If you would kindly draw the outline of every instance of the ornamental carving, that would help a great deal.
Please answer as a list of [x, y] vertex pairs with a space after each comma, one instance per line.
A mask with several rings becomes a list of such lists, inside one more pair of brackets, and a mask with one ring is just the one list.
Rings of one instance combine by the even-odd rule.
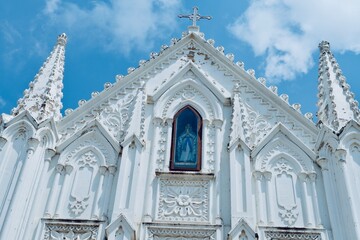
[[297, 233], [287, 232], [269, 231], [265, 231], [265, 234], [266, 240], [279, 240], [277, 239], [286, 240], [320, 240], [322, 239], [320, 234], [318, 233]]
[[45, 226], [45, 231], [43, 240], [96, 240], [98, 235], [98, 228], [99, 226], [94, 224], [88, 225], [89, 224], [84, 225], [78, 224], [53, 223], [46, 223]]
[[87, 166], [85, 165], [91, 166], [96, 164], [97, 162], [97, 160], [93, 152], [91, 151], [89, 151], [87, 152], [82, 155], [78, 161], [78, 164], [82, 167]]
[[161, 220], [178, 221], [182, 221], [201, 222], [208, 221], [209, 195], [209, 181], [197, 181], [175, 180], [170, 180], [164, 179], [160, 181], [160, 192], [158, 212], [158, 219]]
[[355, 152], [356, 153], [360, 153], [360, 146], [356, 143], [352, 144], [350, 147], [350, 151], [354, 153]]
[[241, 101], [240, 95], [238, 87], [239, 87], [239, 84], [236, 84], [234, 88], [235, 93], [233, 98], [232, 117], [231, 123], [230, 140], [230, 145], [232, 145], [232, 143], [238, 139], [240, 139], [244, 133], [243, 130], [242, 125], [246, 123], [243, 120], [245, 117], [243, 113], [245, 112], [245, 109]]
[[80, 199], [75, 198], [77, 197], [70, 196], [74, 199], [69, 202], [69, 208], [72, 213], [76, 215], [80, 215], [87, 207], [89, 203], [87, 201], [89, 197], [88, 196], [84, 198]]
[[253, 146], [260, 142], [261, 139], [271, 130], [271, 126], [268, 121], [268, 119], [258, 112], [251, 108], [248, 104], [244, 103], [245, 108], [247, 113], [246, 116], [246, 120], [242, 123], [244, 123], [244, 129], [245, 141], [251, 145], [252, 146]]
[[117, 103], [106, 106], [100, 115], [101, 121], [107, 128], [111, 135], [113, 135], [117, 140], [121, 140], [124, 136], [126, 132], [125, 128], [128, 121], [131, 116], [131, 108], [134, 103], [135, 94], [131, 93], [126, 96], [122, 99], [117, 102]]
[[157, 159], [156, 164], [157, 162], [157, 171], [161, 171], [164, 169], [164, 165], [166, 154], [166, 148], [168, 132], [168, 123], [166, 122], [162, 122], [160, 123], [159, 124], [160, 134], [160, 138], [158, 142]]
[[296, 159], [299, 164], [300, 164], [304, 171], [306, 171], [310, 172], [310, 170], [306, 163], [304, 157], [299, 154], [298, 153], [297, 149], [295, 149], [289, 145], [285, 145], [281, 140], [278, 140], [275, 146], [262, 157], [261, 156], [260, 166], [259, 166], [262, 171], [266, 171], [268, 163], [276, 154], [281, 153], [285, 153], [291, 156]]
[[95, 175], [95, 173], [98, 168], [98, 159], [96, 155], [90, 150], [81, 155], [76, 162], [77, 166], [70, 195], [69, 210], [76, 216], [77, 216], [84, 212], [89, 204], [88, 200], [89, 200], [91, 193], [91, 188]]
[[147, 239], [152, 240], [174, 240], [172, 239], [181, 240], [212, 240], [214, 239], [215, 231], [214, 229], [178, 229], [164, 228], [166, 227], [160, 228], [161, 227], [157, 228], [150, 228], [148, 232], [148, 236]]
[[207, 148], [206, 146], [207, 162], [208, 172], [214, 172], [215, 170], [215, 141], [216, 129], [215, 124], [211, 123], [212, 124], [208, 124], [207, 132], [207, 136], [209, 136], [204, 140], [206, 140]]
[[184, 96], [195, 96], [201, 99], [201, 100], [204, 104], [205, 110], [209, 115], [210, 119], [214, 119], [214, 112], [209, 101], [208, 100], [203, 94], [192, 86], [191, 85], [187, 85], [182, 89], [176, 92], [165, 104], [162, 114], [162, 118], [166, 118], [170, 107], [173, 103], [175, 100], [184, 98]]
[[71, 149], [71, 151], [66, 154], [65, 161], [68, 164], [72, 162], [77, 154], [81, 151], [86, 148], [96, 148], [103, 154], [107, 164], [110, 165], [114, 165], [115, 163], [115, 154], [112, 148], [104, 144], [104, 142], [99, 140], [97, 137], [96, 132], [98, 130], [90, 130], [92, 131], [92, 135], [88, 138], [84, 140], [83, 138], [78, 145], [76, 142], [76, 147]]
[[104, 101], [85, 112], [85, 113], [80, 116], [82, 117], [74, 121], [73, 120], [71, 125], [63, 126], [60, 131], [61, 139], [59, 140], [63, 141], [82, 129], [84, 129], [89, 121], [96, 119], [100, 121], [114, 138], [120, 141], [125, 137], [127, 128], [133, 112], [133, 108], [136, 101], [134, 101], [135, 97], [138, 96], [140, 83], [135, 81], [127, 86], [121, 89], [117, 92]]
[[89, 240], [91, 236], [91, 232], [87, 232], [83, 234], [76, 234], [72, 231], [68, 232], [69, 233], [64, 233], [55, 231], [51, 231], [50, 234], [51, 239], [58, 240]]
[[[260, 95], [257, 89], [253, 88], [247, 84], [239, 83], [235, 87], [234, 91], [241, 91], [241, 96], [244, 103], [244, 107], [241, 111], [241, 116], [245, 121], [240, 123], [243, 124], [244, 136], [247, 138], [245, 142], [250, 145], [255, 145], [262, 140], [265, 133], [266, 135], [268, 125], [273, 126], [280, 122], [286, 126], [292, 133], [300, 139], [310, 148], [316, 143], [316, 133], [300, 124], [299, 124], [297, 119], [287, 112], [284, 111], [280, 108], [273, 106], [268, 100], [263, 98], [261, 93]], [[260, 132], [256, 132], [257, 129], [265, 129]], [[280, 97], [278, 98], [282, 101], [285, 101]], [[299, 113], [295, 115], [302, 117]], [[251, 103], [251, 105], [245, 103]]]
[[276, 173], [275, 182], [276, 189], [277, 203], [279, 207], [279, 215], [282, 220], [285, 224], [289, 226], [294, 224], [298, 217], [299, 213], [298, 206], [296, 202], [296, 194], [293, 173], [292, 175], [293, 169], [289, 164], [287, 160], [282, 158], [274, 164], [273, 169]]

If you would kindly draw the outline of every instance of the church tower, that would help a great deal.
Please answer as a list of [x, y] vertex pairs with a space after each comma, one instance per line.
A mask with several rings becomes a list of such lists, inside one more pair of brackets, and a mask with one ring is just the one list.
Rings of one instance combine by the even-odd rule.
[[31, 233], [35, 231], [36, 225], [40, 219], [37, 211], [42, 211], [40, 205], [44, 203], [42, 195], [46, 193], [44, 182], [47, 178], [46, 173], [50, 165], [51, 157], [55, 155], [56, 142], [58, 138], [57, 133], [56, 124], [61, 118], [60, 110], [62, 106], [61, 100], [62, 96], [65, 49], [67, 38], [65, 34], [58, 35], [57, 41], [50, 55], [39, 70], [34, 79], [29, 85], [29, 89], [25, 90], [23, 98], [19, 98], [17, 107], [13, 109], [12, 115], [1, 114], [0, 141], [0, 181], [1, 185], [0, 192], [0, 239], [30, 239], [29, 235], [25, 236], [26, 229], [31, 229]]
[[317, 162], [321, 167], [322, 171], [327, 202], [330, 209], [329, 213], [331, 224], [333, 229], [334, 239], [360, 239], [360, 209], [357, 204], [360, 199], [359, 185], [360, 181], [359, 140], [360, 140], [359, 123], [359, 113], [358, 102], [354, 99], [354, 95], [350, 90], [350, 86], [348, 85], [336, 60], [331, 52], [329, 43], [324, 41], [319, 44], [320, 54], [319, 66], [318, 97], [318, 116], [320, 132], [316, 147], [318, 151], [318, 157]]

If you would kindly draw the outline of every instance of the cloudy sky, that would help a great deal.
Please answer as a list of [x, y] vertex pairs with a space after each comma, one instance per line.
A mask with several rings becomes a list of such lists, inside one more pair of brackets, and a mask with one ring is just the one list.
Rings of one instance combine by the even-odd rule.
[[255, 69], [257, 77], [266, 77], [268, 84], [277, 84], [279, 94], [285, 93], [290, 96], [290, 103], [301, 103], [303, 112], [316, 112], [318, 44], [321, 40], [329, 40], [333, 52], [355, 94], [360, 95], [360, 54], [360, 0], [237, 0], [181, 0], [94, 0], [90, 1], [60, 0], [6, 0], [0, 2], [0, 112], [9, 113], [49, 54], [56, 40], [57, 35], [64, 32], [68, 35], [65, 65], [63, 111], [67, 108], [76, 108], [79, 99], [89, 99], [92, 91], [101, 91], [105, 82], [114, 82], [116, 74], [126, 74], [127, 68], [138, 66], [139, 59], [149, 59], [149, 52], [157, 52], [162, 44], [169, 44], [171, 38], [175, 37], [179, 38], [191, 23], [189, 20], [176, 18], [178, 14], [190, 14], [194, 5], [199, 7], [200, 14], [213, 16], [213, 21], [202, 20], [199, 24], [206, 37], [215, 39], [217, 46], [221, 45], [225, 47], [225, 53], [233, 53], [236, 61], [243, 61], [246, 67]]

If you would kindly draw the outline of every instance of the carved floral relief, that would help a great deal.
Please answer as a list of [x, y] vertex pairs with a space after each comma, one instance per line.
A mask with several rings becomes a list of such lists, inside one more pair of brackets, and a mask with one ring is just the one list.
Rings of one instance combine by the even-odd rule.
[[296, 193], [295, 189], [294, 178], [292, 174], [293, 168], [289, 165], [288, 161], [282, 158], [275, 163], [273, 168], [276, 174], [275, 181], [276, 191], [277, 203], [279, 207], [279, 215], [283, 222], [287, 225], [291, 225], [295, 224], [299, 214], [298, 206], [296, 200]]
[[73, 225], [62, 223], [47, 223], [45, 226], [45, 231], [43, 240], [93, 240], [97, 239], [98, 231], [98, 225], [90, 225], [86, 224], [82, 225], [79, 224]]
[[84, 212], [89, 204], [89, 200], [91, 191], [90, 190], [97, 167], [97, 156], [90, 150], [81, 155], [77, 163], [78, 167], [74, 178], [74, 182], [71, 189], [69, 207], [70, 212], [77, 216]]
[[208, 221], [208, 211], [209, 205], [208, 201], [209, 187], [209, 181], [197, 181], [175, 180], [160, 180], [160, 192], [158, 214], [158, 219], [162, 220], [179, 221]]

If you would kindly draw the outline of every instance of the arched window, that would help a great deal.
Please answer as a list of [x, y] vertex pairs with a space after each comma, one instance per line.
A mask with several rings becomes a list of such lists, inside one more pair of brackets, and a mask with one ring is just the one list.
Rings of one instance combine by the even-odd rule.
[[199, 171], [201, 167], [201, 153], [202, 125], [202, 119], [199, 113], [195, 109], [190, 106], [184, 106], [174, 117], [172, 139], [171, 152], [170, 169], [172, 170]]

